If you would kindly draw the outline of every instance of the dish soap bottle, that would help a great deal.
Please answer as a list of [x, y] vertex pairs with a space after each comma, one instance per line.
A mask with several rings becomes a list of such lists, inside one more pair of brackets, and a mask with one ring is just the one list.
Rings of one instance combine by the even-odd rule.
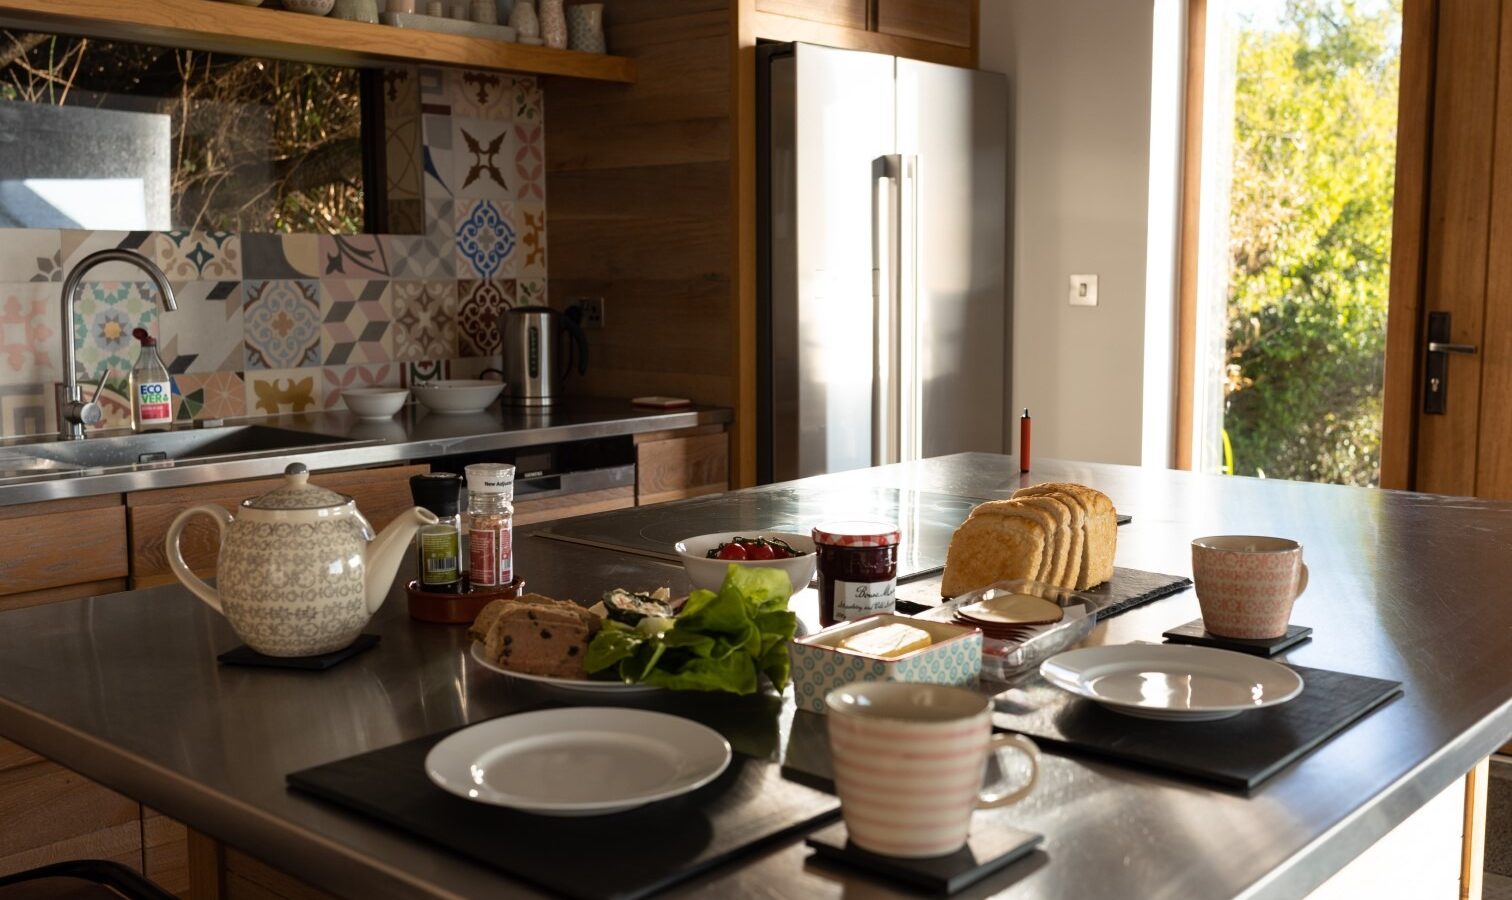
[[173, 419], [171, 378], [157, 351], [157, 341], [144, 328], [133, 329], [132, 335], [142, 344], [137, 363], [131, 374], [130, 387], [131, 391], [133, 428], [138, 431], [164, 430], [172, 426]]

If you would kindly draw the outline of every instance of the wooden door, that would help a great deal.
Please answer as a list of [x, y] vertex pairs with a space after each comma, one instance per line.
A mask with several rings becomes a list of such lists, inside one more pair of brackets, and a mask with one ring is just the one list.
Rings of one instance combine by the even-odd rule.
[[[1405, 4], [1397, 195], [1381, 485], [1443, 494], [1512, 499], [1512, 287], [1512, 18], [1512, 0], [1410, 0]], [[1430, 334], [1430, 324], [1446, 314], [1442, 334]], [[1430, 353], [1429, 340], [1446, 349]]]

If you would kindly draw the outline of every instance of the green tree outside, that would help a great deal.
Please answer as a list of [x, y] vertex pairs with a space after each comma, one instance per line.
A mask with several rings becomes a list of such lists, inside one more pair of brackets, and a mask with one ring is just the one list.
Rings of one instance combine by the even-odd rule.
[[1238, 30], [1233, 173], [1231, 200], [1225, 428], [1233, 445], [1234, 473], [1373, 486], [1379, 477], [1384, 352], [1387, 316], [1401, 27], [1401, 0], [1289, 0], [1278, 20]]

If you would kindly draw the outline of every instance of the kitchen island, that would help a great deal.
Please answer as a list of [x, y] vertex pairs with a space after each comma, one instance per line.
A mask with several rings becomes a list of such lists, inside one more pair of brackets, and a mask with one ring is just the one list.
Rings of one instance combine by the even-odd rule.
[[[1121, 529], [1117, 561], [1122, 567], [1189, 574], [1189, 539], [1215, 533], [1278, 534], [1301, 540], [1312, 577], [1294, 620], [1314, 627], [1314, 639], [1287, 653], [1288, 662], [1402, 681], [1406, 692], [1246, 796], [1086, 758], [1045, 754], [1039, 787], [1023, 805], [977, 814], [977, 828], [999, 821], [1045, 834], [1044, 848], [972, 889], [970, 895], [1061, 898], [1299, 896], [1318, 886], [1512, 736], [1512, 684], [1507, 667], [1512, 608], [1504, 601], [1512, 563], [1512, 504], [1123, 467], [1045, 461], [1024, 477], [1010, 457], [966, 455], [790, 482], [782, 488], [836, 490], [890, 488], [984, 498], [1007, 496], [1023, 483], [1076, 480], [1104, 490], [1135, 521]], [[177, 585], [9, 612], [0, 631], [0, 733], [316, 886], [347, 896], [532, 896], [537, 892], [492, 870], [284, 787], [289, 772], [507, 713], [561, 702], [561, 698], [499, 678], [470, 660], [464, 629], [412, 622], [398, 585], [369, 629], [382, 635], [380, 647], [324, 675], [217, 667], [215, 655], [239, 643], [226, 624]], [[679, 567], [655, 559], [535, 537], [525, 528], [517, 538], [517, 567], [534, 592], [589, 601], [611, 586], [689, 588]], [[744, 858], [672, 892], [735, 897], [889, 896], [883, 884], [810, 864], [801, 841], [790, 841]], [[824, 721], [769, 698], [686, 696], [656, 702], [720, 724], [736, 749], [806, 767]], [[1145, 641], [1198, 616], [1191, 591], [1119, 615], [1098, 625], [1089, 643]], [[814, 594], [805, 591], [794, 605], [810, 625], [817, 619]], [[596, 847], [584, 864], [613, 867], [613, 854]], [[709, 531], [690, 515], [687, 535]]]

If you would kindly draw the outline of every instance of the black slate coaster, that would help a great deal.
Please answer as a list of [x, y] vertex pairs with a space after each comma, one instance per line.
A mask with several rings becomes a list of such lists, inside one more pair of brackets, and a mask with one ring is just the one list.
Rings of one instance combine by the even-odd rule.
[[1121, 526], [1132, 522], [1132, 516], [1125, 514], [1116, 514], [1116, 521], [1117, 525]]
[[1028, 854], [1043, 841], [1043, 836], [1005, 826], [989, 827], [976, 823], [965, 847], [949, 856], [914, 859], [894, 857], [874, 853], [850, 844], [845, 826], [842, 821], [813, 834], [805, 842], [817, 852], [810, 858], [866, 870], [890, 880], [900, 881], [933, 893], [953, 894], [975, 883]]
[[1200, 618], [1162, 633], [1168, 643], [1206, 646], [1266, 657], [1272, 657], [1309, 638], [1312, 632], [1311, 628], [1306, 626], [1290, 625], [1282, 636], [1259, 640], [1232, 638], [1214, 635], [1205, 630], [1203, 620]]
[[1292, 665], [1305, 682], [1302, 693], [1287, 703], [1208, 722], [1168, 722], [1142, 719], [1116, 713], [1039, 680], [999, 695], [993, 721], [997, 728], [1026, 734], [1046, 748], [1089, 754], [1249, 791], [1402, 691], [1398, 682]]
[[1193, 584], [1190, 578], [1119, 567], [1115, 567], [1113, 577], [1098, 587], [1077, 593], [1091, 600], [1095, 620], [1101, 620], [1127, 610], [1182, 591]]
[[316, 656], [302, 657], [275, 657], [262, 654], [245, 645], [241, 645], [216, 657], [221, 664], [253, 667], [278, 668], [311, 671], [325, 671], [376, 646], [380, 640], [380, 635], [363, 633], [347, 648]]
[[470, 802], [433, 786], [423, 770], [426, 753], [446, 735], [437, 734], [298, 772], [287, 778], [291, 787], [328, 800], [560, 895], [578, 898], [642, 898], [706, 871], [757, 847], [800, 834], [840, 815], [836, 797], [783, 778], [779, 766], [736, 754], [727, 770], [714, 782], [690, 794], [618, 814], [582, 817], [541, 816]]

